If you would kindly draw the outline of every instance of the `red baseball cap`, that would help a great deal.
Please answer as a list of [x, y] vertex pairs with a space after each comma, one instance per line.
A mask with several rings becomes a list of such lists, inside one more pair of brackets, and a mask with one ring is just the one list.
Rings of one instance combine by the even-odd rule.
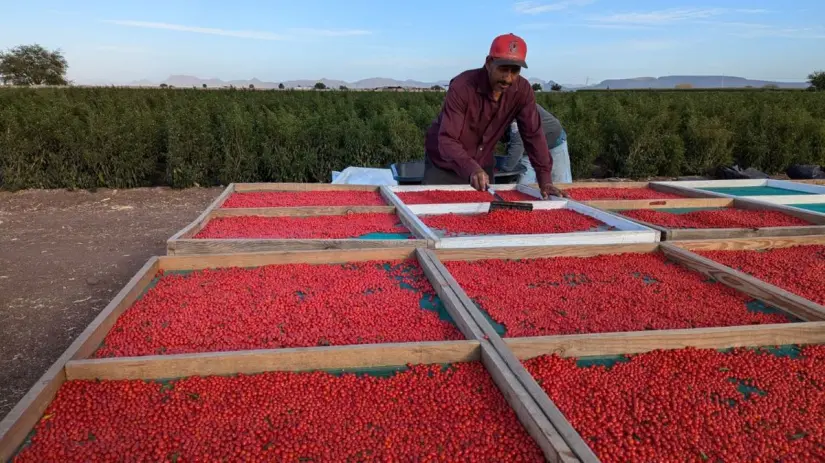
[[489, 55], [494, 59], [493, 64], [497, 66], [502, 65], [514, 65], [527, 68], [526, 59], [527, 48], [526, 43], [522, 38], [511, 33], [497, 36], [491, 44]]

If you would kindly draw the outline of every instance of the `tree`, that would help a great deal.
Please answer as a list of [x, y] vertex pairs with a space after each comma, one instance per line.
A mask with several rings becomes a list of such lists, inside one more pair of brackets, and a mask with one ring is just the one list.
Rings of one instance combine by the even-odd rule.
[[283, 83], [279, 83], [278, 88], [280, 89], [284, 89], [285, 87]]
[[443, 88], [439, 85], [434, 85], [430, 87], [430, 90], [437, 91], [443, 91]]
[[825, 71], [818, 71], [811, 73], [808, 77], [808, 81], [811, 87], [819, 91], [825, 91]]
[[556, 83], [553, 83], [551, 87], [551, 91], [560, 91], [562, 90], [562, 86], [560, 84]]
[[203, 83], [202, 86], [202, 88], [205, 88], [203, 89], [207, 88], [207, 84], [205, 83]]
[[327, 86], [322, 82], [317, 82], [314, 87], [315, 89], [322, 90], [327, 88]]
[[340, 85], [339, 88], [339, 90], [345, 91], [348, 90], [348, 87], [344, 85]]
[[165, 83], [161, 83], [160, 86], [160, 88], [166, 88], [169, 86]]
[[543, 90], [543, 88], [542, 84], [538, 83], [534, 83], [533, 85], [532, 83], [532, 89], [537, 92]]
[[249, 84], [249, 89], [254, 90], [255, 88], [254, 84]]
[[68, 85], [66, 74], [68, 67], [67, 61], [59, 50], [53, 51], [48, 50], [38, 44], [22, 45], [4, 52], [0, 52], [0, 78], [4, 84], [9, 83], [22, 86], [37, 85]]

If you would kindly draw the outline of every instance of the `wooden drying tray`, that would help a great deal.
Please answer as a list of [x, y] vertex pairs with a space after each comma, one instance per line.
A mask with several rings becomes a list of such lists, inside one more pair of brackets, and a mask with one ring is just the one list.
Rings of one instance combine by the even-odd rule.
[[715, 250], [730, 251], [755, 251], [807, 245], [825, 245], [825, 236], [800, 236], [796, 237], [776, 237], [713, 240], [677, 241], [667, 243], [663, 248], [673, 256], [689, 256], [697, 267], [702, 266], [705, 272], [723, 273], [734, 276], [738, 280], [760, 288], [768, 294], [787, 305], [793, 304], [799, 307], [808, 307], [809, 312], [825, 313], [825, 306], [809, 300], [772, 284], [761, 280], [690, 251], [711, 251]]
[[789, 297], [764, 282], [751, 278], [742, 278], [739, 274], [721, 266], [707, 265], [700, 256], [664, 243], [642, 243], [642, 244], [547, 247], [417, 250], [421, 255], [428, 256], [434, 263], [442, 278], [469, 315], [536, 401], [570, 448], [581, 461], [598, 461], [595, 455], [557, 407], [530, 375], [519, 361], [526, 358], [522, 352], [509, 347], [529, 343], [533, 338], [501, 338], [481, 311], [463, 290], [442, 262], [459, 260], [468, 261], [487, 259], [523, 259], [571, 256], [584, 257], [628, 253], [648, 253], [659, 251], [678, 263], [763, 302], [798, 317], [804, 322], [770, 325], [690, 329], [686, 330], [664, 330], [618, 333], [598, 333], [576, 337], [564, 336], [540, 337], [565, 340], [582, 338], [591, 341], [620, 339], [613, 342], [620, 346], [626, 345], [623, 339], [637, 340], [650, 350], [659, 345], [701, 345], [701, 340], [708, 339], [722, 346], [746, 345], [750, 342], [771, 342], [817, 330], [816, 339], [822, 338], [825, 343], [825, 308], [803, 298]]
[[[221, 209], [209, 209], [186, 227], [178, 232], [167, 240], [167, 255], [189, 255], [279, 251], [284, 250], [325, 250], [340, 249], [432, 247], [437, 237], [430, 234], [416, 216], [405, 209], [392, 206], [330, 206], [332, 207], [298, 208]], [[206, 238], [193, 238], [213, 219], [223, 217], [257, 216], [262, 217], [306, 217], [344, 215], [351, 213], [396, 213], [401, 221], [415, 238], [411, 239], [303, 239], [269, 238], [218, 239]]]
[[[107, 371], [118, 371], [123, 366], [122, 374], [148, 375], [152, 371], [168, 372], [173, 371], [188, 375], [201, 374], [225, 374], [233, 368], [238, 372], [252, 372], [261, 366], [275, 369], [288, 367], [294, 369], [303, 364], [316, 368], [325, 365], [332, 367], [354, 367], [365, 366], [364, 362], [380, 365], [381, 352], [386, 350], [391, 359], [394, 352], [411, 361], [442, 361], [444, 357], [434, 357], [438, 352], [455, 353], [450, 346], [459, 345], [452, 342], [384, 344], [326, 347], [313, 347], [256, 351], [126, 357], [110, 359], [90, 359], [114, 325], [119, 316], [135, 303], [155, 278], [159, 270], [181, 271], [231, 267], [253, 267], [276, 264], [304, 263], [315, 264], [341, 264], [360, 261], [417, 258], [427, 276], [459, 330], [469, 340], [478, 341], [484, 338], [480, 330], [466, 313], [429, 258], [410, 248], [390, 248], [335, 251], [301, 251], [193, 256], [164, 256], [151, 258], [86, 328], [32, 387], [0, 424], [0, 461], [6, 461], [20, 445], [38, 421], [61, 385], [67, 378], [67, 371], [80, 371], [65, 368], [70, 361], [85, 361], [74, 364], [77, 368], [99, 368], [94, 365], [107, 365]], [[517, 391], [508, 393], [508, 400], [526, 395]], [[544, 433], [552, 434], [547, 426], [540, 426]], [[521, 408], [530, 408], [531, 404], [525, 402]], [[473, 355], [477, 357], [482, 354], [478, 350]], [[453, 361], [463, 358], [459, 354]], [[499, 375], [508, 374], [502, 370]]]
[[533, 400], [495, 350], [485, 341], [460, 341], [329, 347], [318, 348], [311, 351], [300, 351], [296, 349], [261, 350], [168, 356], [154, 356], [143, 358], [117, 358], [86, 360], [70, 360], [56, 369], [57, 373], [49, 383], [50, 394], [41, 394], [37, 397], [27, 396], [29, 400], [18, 405], [9, 417], [0, 424], [0, 458], [4, 461], [11, 458], [39, 420], [63, 382], [73, 380], [170, 379], [194, 376], [248, 374], [272, 371], [303, 371], [381, 367], [403, 367], [410, 364], [439, 364], [460, 362], [481, 361], [525, 429], [541, 448], [548, 461], [579, 462], [568, 449], [555, 447], [558, 434]]
[[434, 246], [427, 247], [440, 249], [498, 247], [545, 246], [560, 246], [590, 244], [649, 243], [658, 241], [660, 234], [655, 230], [647, 226], [617, 215], [597, 209], [575, 201], [557, 199], [530, 201], [534, 206], [534, 211], [544, 210], [567, 209], [593, 218], [607, 225], [615, 228], [615, 230], [536, 234], [513, 234], [481, 235], [454, 237], [438, 237], [433, 230], [420, 220], [422, 216], [454, 213], [459, 214], [483, 214], [489, 211], [490, 203], [432, 204], [408, 205], [407, 209], [421, 224], [426, 235], [434, 237]]
[[739, 196], [728, 193], [705, 190], [705, 188], [732, 188], [765, 187], [795, 192], [799, 195], [825, 194], [825, 186], [815, 181], [796, 181], [769, 179], [733, 179], [731, 180], [709, 180], [687, 181], [664, 181], [652, 183], [660, 187], [668, 187], [673, 188], [675, 193], [693, 196], [700, 194], [706, 197], [733, 198], [740, 198], [765, 200], [780, 199], [789, 195], [749, 195]]
[[[609, 201], [601, 202], [597, 208], [604, 211], [613, 213], [650, 228], [660, 231], [664, 241], [683, 240], [737, 238], [771, 236], [797, 236], [825, 234], [825, 214], [800, 209], [780, 204], [774, 204], [763, 201], [749, 199], [748, 198], [698, 198], [663, 200], [639, 200]], [[808, 221], [814, 225], [804, 226], [753, 228], [719, 228], [697, 229], [682, 229], [670, 228], [627, 217], [621, 214], [623, 210], [644, 209], [691, 208], [708, 208], [715, 207], [722, 208], [727, 207], [750, 210], [770, 210], [779, 212]]]

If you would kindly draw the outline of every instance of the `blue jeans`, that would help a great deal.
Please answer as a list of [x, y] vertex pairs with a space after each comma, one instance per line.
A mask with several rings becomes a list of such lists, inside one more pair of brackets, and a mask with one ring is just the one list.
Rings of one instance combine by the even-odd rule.
[[[562, 143], [549, 151], [553, 162], [551, 177], [553, 183], [573, 183], [570, 161], [567, 142], [566, 140]], [[527, 168], [526, 173], [519, 175], [518, 184], [535, 184], [537, 180], [536, 174], [529, 160], [528, 156], [522, 156], [519, 163]]]

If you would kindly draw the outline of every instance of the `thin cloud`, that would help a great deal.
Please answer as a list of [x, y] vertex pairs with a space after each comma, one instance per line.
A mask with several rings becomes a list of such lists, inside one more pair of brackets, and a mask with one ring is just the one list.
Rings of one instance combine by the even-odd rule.
[[116, 45], [100, 45], [95, 47], [96, 50], [101, 51], [108, 51], [122, 53], [146, 53], [147, 49], [140, 47], [136, 47]]
[[585, 6], [594, 3], [596, 0], [565, 0], [552, 3], [540, 3], [532, 1], [526, 1], [518, 2], [514, 5], [514, 9], [517, 13], [522, 14], [535, 15], [549, 12], [565, 10], [572, 7]]
[[103, 22], [122, 26], [151, 29], [167, 30], [223, 36], [257, 40], [280, 41], [286, 41], [294, 39], [298, 36], [315, 36], [332, 37], [353, 36], [370, 34], [370, 31], [360, 30], [337, 30], [315, 29], [291, 29], [289, 34], [281, 34], [264, 31], [232, 30], [156, 22], [137, 21], [129, 20], [104, 20]]
[[789, 26], [782, 26], [760, 23], [736, 22], [712, 21], [705, 21], [704, 24], [721, 27], [729, 35], [744, 38], [763, 38], [767, 37], [797, 39], [825, 39], [825, 28], [819, 27]]
[[589, 18], [589, 20], [596, 23], [619, 24], [648, 25], [665, 25], [679, 22], [695, 20], [701, 20], [732, 13], [747, 14], [760, 14], [767, 13], [769, 10], [755, 9], [737, 9], [715, 8], [673, 8], [671, 9], [643, 12], [638, 12], [622, 13], [604, 16], [597, 16]]
[[306, 35], [330, 37], [358, 36], [371, 35], [373, 32], [366, 30], [335, 30], [323, 29], [301, 28], [288, 29], [290, 32], [301, 35]]

